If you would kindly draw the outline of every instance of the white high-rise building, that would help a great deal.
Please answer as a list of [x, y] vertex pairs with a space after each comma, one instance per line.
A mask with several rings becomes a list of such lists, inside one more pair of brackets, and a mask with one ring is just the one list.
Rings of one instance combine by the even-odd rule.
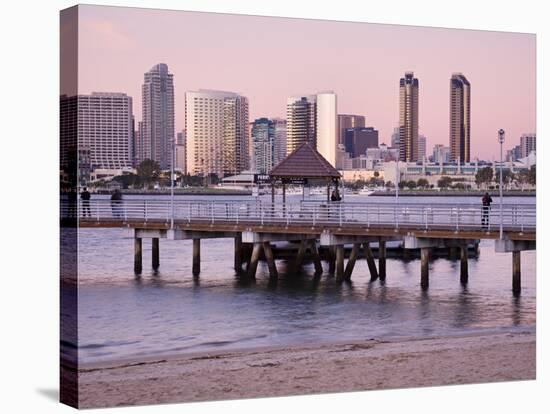
[[534, 151], [536, 152], [536, 134], [534, 133], [530, 133], [528, 134], [523, 134], [520, 138], [520, 157], [523, 158], [527, 157], [530, 153]]
[[277, 118], [273, 118], [272, 120], [274, 124], [274, 135], [275, 133], [274, 142], [274, 166], [283, 160], [287, 155], [287, 122], [285, 119]]
[[419, 135], [418, 140], [418, 154], [419, 160], [423, 160], [426, 158], [427, 154], [426, 141], [426, 137], [423, 135]]
[[84, 148], [90, 151], [90, 161], [91, 169], [106, 169], [117, 170], [132, 167], [132, 149], [133, 129], [132, 98], [124, 93], [114, 93], [92, 92], [92, 95], [78, 95], [78, 123], [77, 130], [78, 148]]
[[221, 177], [238, 173], [249, 168], [249, 128], [248, 99], [236, 93], [223, 91], [207, 90], [202, 90], [195, 91], [188, 91], [185, 95], [185, 120], [187, 159], [187, 172], [194, 175], [214, 173]]
[[338, 142], [338, 131], [337, 96], [333, 91], [321, 92], [317, 94], [316, 137], [316, 149], [332, 166], [336, 166], [336, 150]]
[[330, 91], [326, 92], [321, 92], [315, 95], [294, 96], [287, 99], [287, 155], [291, 153], [302, 144], [306, 142], [312, 143], [315, 147], [333, 166], [336, 165], [336, 150], [338, 142], [338, 130], [337, 98], [335, 92]]
[[168, 169], [171, 165], [172, 142], [175, 138], [174, 115], [174, 94], [173, 75], [168, 72], [168, 65], [161, 63], [156, 65], [148, 72], [144, 74], [144, 83], [142, 86], [142, 128], [140, 132], [140, 139], [139, 152], [137, 156], [139, 162], [145, 159], [151, 159], [158, 162], [161, 169]]

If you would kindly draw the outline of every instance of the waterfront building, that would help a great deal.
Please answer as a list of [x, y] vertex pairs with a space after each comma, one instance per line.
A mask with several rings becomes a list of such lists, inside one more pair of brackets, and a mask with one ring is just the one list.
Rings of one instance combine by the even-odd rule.
[[413, 72], [406, 72], [405, 77], [400, 79], [399, 112], [399, 136], [400, 160], [409, 162], [418, 160], [418, 136], [419, 114], [419, 83]]
[[338, 114], [338, 127], [337, 131], [338, 135], [338, 144], [344, 144], [345, 138], [345, 130], [352, 128], [356, 128], [365, 127], [365, 116], [360, 115], [346, 114]]
[[377, 130], [371, 127], [358, 127], [356, 128], [349, 128], [345, 130], [345, 135], [344, 144], [346, 152], [350, 153], [351, 157], [354, 158], [365, 155], [368, 148], [377, 148], [379, 135]]
[[252, 169], [262, 174], [266, 174], [273, 168], [275, 159], [275, 131], [274, 122], [267, 118], [260, 118], [253, 121], [252, 132], [252, 136], [253, 156]]
[[162, 62], [150, 68], [152, 69], [144, 74], [144, 82], [142, 86], [142, 129], [140, 135], [140, 146], [139, 161], [146, 159], [151, 159], [158, 162], [161, 169], [169, 169], [171, 165], [171, 152], [172, 140], [175, 139], [174, 114], [174, 91], [173, 76], [168, 70], [168, 66]]
[[[134, 134], [132, 107], [132, 98], [124, 93], [92, 92], [92, 95], [79, 95], [75, 97], [62, 97], [60, 111], [61, 166], [68, 164], [70, 156], [76, 155], [76, 148], [78, 148], [81, 164], [91, 171], [98, 169], [116, 169], [131, 168], [133, 164], [132, 155], [132, 142]], [[71, 122], [70, 117], [76, 117]]]
[[526, 134], [523, 134], [520, 138], [520, 158], [524, 158], [529, 156], [531, 152], [536, 152], [536, 134], [534, 133], [530, 133]]
[[249, 129], [248, 98], [233, 92], [200, 89], [196, 91], [188, 91], [185, 95], [185, 121], [187, 161], [187, 172], [193, 175], [202, 174], [202, 175], [215, 174], [219, 177], [236, 174], [249, 168]]
[[337, 133], [337, 98], [335, 93], [331, 91], [321, 92], [315, 95], [295, 96], [288, 98], [287, 103], [287, 155], [292, 152], [305, 142], [310, 142], [325, 159], [332, 165], [336, 165]]
[[284, 159], [287, 155], [287, 122], [285, 119], [277, 118], [272, 118], [274, 130], [274, 165], [276, 165]]
[[419, 135], [418, 140], [418, 154], [419, 160], [423, 160], [425, 159], [427, 154], [426, 147], [426, 137], [423, 135]]
[[450, 82], [450, 133], [449, 137], [450, 157], [450, 162], [470, 162], [470, 150], [471, 146], [470, 139], [470, 116], [471, 112], [470, 95], [470, 83], [462, 73], [453, 73]]

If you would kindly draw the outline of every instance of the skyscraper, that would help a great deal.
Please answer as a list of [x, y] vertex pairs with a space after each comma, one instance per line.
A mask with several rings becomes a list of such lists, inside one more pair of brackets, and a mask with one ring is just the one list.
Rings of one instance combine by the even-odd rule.
[[75, 135], [78, 143], [78, 150], [84, 150], [89, 151], [89, 162], [91, 170], [100, 169], [120, 169], [132, 167], [132, 151], [133, 127], [132, 98], [123, 93], [114, 93], [92, 92], [92, 95], [80, 95], [68, 98], [62, 96], [61, 117], [61, 142], [66, 141], [65, 136], [72, 136], [64, 127], [65, 112], [77, 114], [76, 133]]
[[176, 153], [176, 159], [175, 168], [179, 170], [183, 173], [187, 173], [186, 162], [186, 144], [185, 129], [176, 134], [176, 143], [175, 147]]
[[252, 128], [253, 163], [253, 169], [263, 174], [267, 173], [274, 167], [275, 144], [275, 133], [274, 122], [267, 118], [259, 118], [254, 121]]
[[471, 110], [470, 105], [470, 84], [466, 77], [460, 73], [453, 73], [450, 82], [450, 136], [449, 140], [450, 154], [450, 159], [452, 163], [458, 160], [461, 162], [470, 162], [470, 114]]
[[331, 91], [321, 92], [317, 94], [316, 134], [316, 149], [332, 166], [336, 166], [336, 150], [338, 142], [337, 125], [337, 97], [335, 93]]
[[418, 140], [418, 159], [423, 161], [427, 154], [426, 141], [426, 137], [423, 135], [419, 135]]
[[144, 74], [144, 83], [142, 86], [142, 130], [140, 136], [141, 144], [140, 157], [139, 161], [146, 159], [151, 159], [157, 161], [162, 169], [168, 169], [171, 165], [172, 140], [175, 139], [174, 116], [174, 94], [173, 75], [168, 72], [168, 65], [161, 63], [156, 65], [148, 72]]
[[336, 163], [336, 150], [338, 137], [337, 132], [337, 98], [335, 93], [331, 91], [327, 91], [312, 95], [290, 97], [287, 101], [287, 154], [289, 154], [305, 142], [311, 142], [320, 154], [334, 166]]
[[315, 147], [316, 143], [316, 114], [317, 110], [316, 99], [316, 95], [309, 95], [307, 96], [296, 96], [288, 98], [287, 103], [287, 154], [291, 153], [302, 144], [306, 142], [311, 142]]
[[337, 129], [338, 136], [338, 144], [344, 144], [345, 138], [345, 130], [350, 128], [354, 128], [365, 127], [365, 117], [360, 115], [346, 114], [338, 114], [338, 131]]
[[520, 157], [523, 158], [527, 157], [532, 151], [536, 151], [536, 134], [534, 133], [531, 133], [527, 134], [523, 134], [520, 138]]
[[287, 123], [285, 119], [277, 118], [273, 118], [274, 130], [274, 166], [284, 159], [287, 155]]
[[419, 83], [413, 72], [406, 72], [405, 77], [400, 79], [400, 97], [399, 114], [400, 160], [409, 162], [418, 160], [418, 137], [419, 103], [418, 97], [419, 89]]
[[220, 177], [230, 174], [236, 174], [249, 168], [249, 142], [248, 99], [236, 93], [223, 91], [207, 90], [201, 90], [195, 91], [188, 91], [185, 95], [185, 113], [187, 161], [187, 169], [190, 174], [216, 174]]
[[379, 136], [378, 131], [371, 127], [359, 127], [355, 128], [351, 128], [345, 129], [345, 138], [344, 143], [346, 152], [350, 154], [352, 158], [356, 158], [366, 154], [367, 148], [377, 148], [378, 146]]

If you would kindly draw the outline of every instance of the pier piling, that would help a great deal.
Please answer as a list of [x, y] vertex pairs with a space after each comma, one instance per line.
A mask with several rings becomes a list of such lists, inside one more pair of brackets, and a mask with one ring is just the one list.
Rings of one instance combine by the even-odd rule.
[[460, 249], [460, 281], [462, 285], [466, 285], [468, 282], [468, 250], [467, 246], [461, 246]]
[[521, 251], [512, 251], [513, 263], [513, 284], [512, 282], [513, 292], [514, 296], [519, 296], [521, 289]]
[[351, 276], [359, 253], [360, 244], [358, 243], [354, 243], [344, 272], [344, 279], [347, 280], [351, 280]]
[[302, 240], [301, 239], [299, 248], [297, 253], [296, 258], [294, 265], [294, 272], [300, 272], [304, 257], [306, 250], [306, 240]]
[[379, 277], [381, 281], [385, 281], [386, 277], [386, 242], [381, 240], [379, 242], [379, 252], [378, 250], [379, 258], [379, 267], [378, 269], [379, 273]]
[[243, 253], [242, 236], [243, 235], [239, 233], [234, 239], [234, 269], [239, 272], [242, 271]]
[[322, 274], [323, 270], [319, 253], [315, 239], [311, 239], [309, 245], [310, 243], [310, 248], [315, 268], [315, 275], [317, 276]]
[[156, 238], [152, 238], [152, 266], [153, 270], [157, 270], [158, 269], [160, 264], [159, 249], [159, 238], [154, 237]]
[[421, 287], [424, 291], [428, 288], [429, 284], [429, 262], [430, 248], [426, 247], [425, 248], [421, 248]]
[[134, 247], [135, 251], [134, 258], [134, 270], [135, 274], [141, 274], [142, 270], [142, 239], [138, 237], [134, 238]]
[[269, 269], [270, 277], [275, 279], [278, 278], [278, 273], [275, 262], [273, 253], [270, 242], [264, 242], [263, 244], [263, 248], [266, 261]]
[[200, 273], [200, 239], [196, 238], [198, 239], [193, 239], [193, 252], [192, 269], [192, 273], [195, 277], [199, 275]]
[[251, 257], [250, 261], [248, 265], [248, 277], [249, 277], [255, 280], [258, 263], [260, 256], [262, 248], [262, 243], [257, 242], [253, 244], [252, 254]]
[[377, 280], [379, 276], [378, 277], [378, 272], [376, 266], [376, 265], [372, 251], [371, 251], [369, 243], [363, 243], [363, 247], [365, 256], [369, 269], [371, 277], [371, 282]]
[[337, 245], [336, 248], [336, 277], [338, 281], [342, 281], [343, 280], [344, 272], [344, 246], [342, 245]]
[[328, 251], [329, 272], [329, 274], [333, 275], [335, 274], [336, 262], [336, 250], [335, 246], [329, 246]]

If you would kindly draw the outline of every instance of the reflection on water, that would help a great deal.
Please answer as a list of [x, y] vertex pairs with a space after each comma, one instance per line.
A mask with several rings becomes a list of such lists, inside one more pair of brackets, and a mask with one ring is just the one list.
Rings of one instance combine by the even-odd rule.
[[387, 281], [371, 283], [366, 261], [357, 261], [351, 282], [340, 284], [327, 274], [328, 266], [320, 277], [314, 277], [314, 266], [307, 262], [301, 275], [288, 274], [286, 261], [278, 259], [279, 280], [270, 280], [266, 264], [260, 263], [255, 281], [236, 275], [233, 269], [233, 241], [229, 239], [206, 239], [201, 242], [201, 275], [194, 279], [191, 270], [192, 245], [190, 241], [160, 241], [160, 268], [156, 272], [151, 269], [151, 241], [143, 239], [143, 274], [137, 278], [133, 272], [133, 241], [120, 229], [79, 229], [79, 356], [82, 362], [96, 362], [129, 357], [278, 345], [302, 345], [380, 337], [449, 335], [482, 330], [510, 330], [535, 325], [535, 252], [522, 252], [522, 292], [520, 298], [514, 298], [511, 291], [512, 254], [495, 254], [493, 241], [481, 241], [479, 257], [469, 259], [469, 284], [461, 287], [458, 262], [439, 257], [430, 263], [430, 288], [424, 293], [420, 288], [420, 261], [414, 258], [409, 260], [387, 259]]

